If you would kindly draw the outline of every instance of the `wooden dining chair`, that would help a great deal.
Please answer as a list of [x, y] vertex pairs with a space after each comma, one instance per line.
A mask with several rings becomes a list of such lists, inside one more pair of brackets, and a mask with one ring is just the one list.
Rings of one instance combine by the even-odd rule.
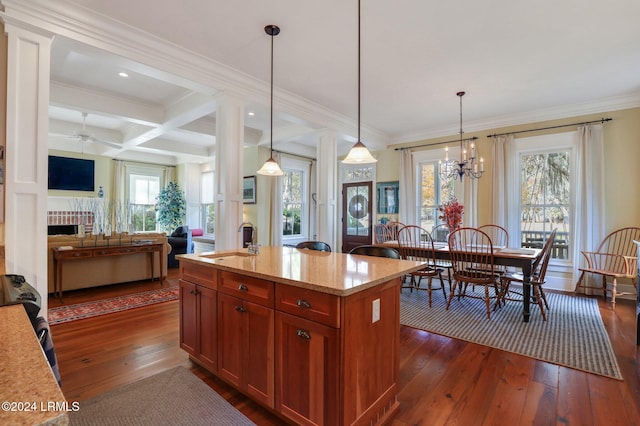
[[348, 254], [357, 255], [362, 255], [398, 259], [398, 260], [402, 258], [398, 250], [392, 247], [384, 247], [372, 245], [363, 245], [353, 248]]
[[401, 229], [406, 226], [404, 223], [396, 221], [391, 221], [386, 224], [389, 230], [391, 240], [397, 240], [398, 238], [398, 234]]
[[374, 242], [377, 244], [381, 244], [387, 241], [394, 240], [391, 230], [387, 224], [376, 224], [374, 227]]
[[[443, 269], [436, 266], [433, 242], [430, 233], [420, 226], [412, 225], [407, 225], [400, 229], [398, 236], [399, 251], [403, 259], [426, 262], [426, 266], [422, 269], [411, 273], [410, 276], [411, 280], [409, 285], [401, 287], [419, 290], [428, 290], [428, 295], [429, 307], [432, 307], [432, 290], [437, 290], [441, 289], [445, 298], [447, 297], [442, 276]], [[433, 279], [436, 275], [440, 278], [440, 287], [433, 287]], [[427, 284], [426, 288], [419, 287], [423, 278], [427, 278]]]
[[[634, 240], [640, 240], [640, 227], [626, 227], [614, 231], [607, 235], [595, 251], [581, 251], [586, 261], [586, 266], [579, 268], [581, 274], [576, 284], [575, 291], [581, 288], [601, 289], [606, 300], [607, 292], [611, 292], [612, 309], [615, 309], [616, 296], [629, 293], [618, 293], [617, 288], [617, 278], [630, 278], [637, 291], [636, 275], [637, 271], [638, 259]], [[583, 284], [583, 280], [585, 273], [597, 274], [602, 276], [602, 286], [591, 286]], [[607, 276], [612, 278], [611, 289], [607, 285]]]
[[[495, 271], [493, 246], [491, 238], [484, 232], [476, 228], [460, 228], [449, 234], [449, 250], [453, 268], [453, 275], [454, 283], [447, 302], [446, 309], [448, 310], [457, 291], [458, 299], [465, 297], [485, 300], [487, 318], [490, 319], [491, 305], [491, 300], [495, 299], [494, 309], [500, 305], [501, 295], [501, 287], [498, 276]], [[477, 295], [473, 292], [467, 293], [467, 284], [484, 286], [484, 296]], [[493, 288], [494, 294], [490, 294]]]
[[[552, 248], [555, 240], [557, 229], [554, 229], [545, 242], [540, 254], [532, 266], [532, 274], [530, 280], [530, 284], [533, 291], [531, 298], [539, 307], [544, 321], [546, 321], [545, 307], [549, 311], [549, 305], [544, 292], [543, 287], [545, 280], [547, 268], [552, 255]], [[501, 301], [512, 300], [521, 301], [523, 296], [522, 291], [511, 288], [511, 282], [524, 283], [523, 273], [508, 273], [501, 276], [502, 292]]]
[[[509, 247], [509, 238], [508, 231], [503, 227], [499, 225], [493, 224], [486, 224], [477, 228], [479, 229], [487, 234], [491, 240], [494, 248], [495, 249]], [[495, 270], [498, 274], [502, 275], [507, 272], [506, 266], [496, 265]]]
[[305, 241], [297, 244], [295, 248], [302, 249], [316, 250], [319, 251], [330, 252], [332, 251], [330, 245], [324, 242], [320, 241]]
[[[448, 243], [448, 237], [450, 232], [449, 228], [447, 224], [440, 224], [432, 229], [431, 234], [434, 243]], [[447, 272], [447, 276], [449, 287], [451, 289], [452, 277], [452, 264], [450, 260], [442, 259], [436, 259], [436, 265], [441, 268], [445, 269]]]

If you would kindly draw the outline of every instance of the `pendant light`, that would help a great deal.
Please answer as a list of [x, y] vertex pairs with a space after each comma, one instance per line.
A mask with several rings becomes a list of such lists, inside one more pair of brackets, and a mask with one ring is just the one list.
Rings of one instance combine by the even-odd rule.
[[284, 173], [276, 162], [273, 157], [273, 61], [273, 50], [274, 37], [280, 33], [280, 28], [275, 25], [267, 25], [264, 29], [266, 33], [271, 37], [271, 71], [270, 94], [270, 157], [257, 172], [258, 174], [272, 176], [282, 176]]
[[346, 157], [341, 162], [345, 164], [365, 164], [378, 162], [371, 154], [361, 140], [360, 134], [361, 130], [360, 118], [361, 104], [361, 92], [360, 73], [361, 64], [360, 41], [361, 37], [360, 24], [360, 0], [358, 0], [358, 98], [357, 125], [358, 125], [357, 132], [357, 142], [351, 149]]

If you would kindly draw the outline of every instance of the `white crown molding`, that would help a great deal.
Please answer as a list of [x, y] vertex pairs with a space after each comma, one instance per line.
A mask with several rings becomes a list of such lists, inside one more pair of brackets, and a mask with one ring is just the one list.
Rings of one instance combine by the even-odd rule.
[[[2, 17], [5, 21], [18, 22], [29, 28], [35, 28], [89, 45], [183, 78], [185, 87], [190, 87], [195, 82], [201, 85], [200, 91], [213, 94], [220, 91], [230, 91], [245, 101], [257, 101], [265, 105], [269, 103], [269, 86], [266, 82], [253, 77], [165, 40], [96, 12], [68, 0], [31, 0], [27, 2], [23, 0], [0, 0], [5, 9]], [[346, 134], [355, 134], [358, 126], [354, 120], [316, 103], [284, 90], [277, 88], [274, 92], [274, 108], [306, 120], [315, 127], [327, 127]], [[373, 128], [362, 126], [360, 131], [364, 128], [371, 144], [380, 147], [387, 146], [389, 139], [388, 135]]]
[[[604, 98], [592, 101], [560, 106], [523, 113], [507, 115], [486, 120], [477, 120], [469, 122], [465, 122], [464, 129], [466, 133], [500, 129], [506, 127], [568, 118], [640, 107], [640, 91], [632, 94], [615, 97]], [[413, 142], [458, 134], [460, 129], [447, 128], [431, 129], [427, 131], [394, 136], [392, 144], [396, 144]]]

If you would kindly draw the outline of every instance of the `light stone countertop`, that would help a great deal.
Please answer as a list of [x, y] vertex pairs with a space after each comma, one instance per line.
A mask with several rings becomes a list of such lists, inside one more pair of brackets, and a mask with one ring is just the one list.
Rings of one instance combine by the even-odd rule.
[[246, 249], [177, 255], [181, 262], [190, 262], [213, 267], [213, 268], [313, 290], [342, 296], [346, 296], [369, 288], [425, 267], [423, 262], [400, 260], [377, 257], [325, 252], [284, 247], [269, 246], [260, 248], [260, 253], [256, 255], [249, 255]]
[[[0, 307], [0, 401], [3, 405], [0, 411], [0, 425], [68, 425], [69, 421], [66, 407], [70, 407], [57, 383], [23, 306], [19, 304]], [[8, 403], [14, 405], [4, 406]]]

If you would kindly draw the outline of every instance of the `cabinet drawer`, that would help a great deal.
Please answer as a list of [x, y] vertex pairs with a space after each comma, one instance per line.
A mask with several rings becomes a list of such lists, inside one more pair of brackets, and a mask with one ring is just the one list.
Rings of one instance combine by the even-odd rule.
[[340, 324], [340, 298], [335, 295], [287, 285], [278, 285], [276, 289], [276, 309], [280, 311], [285, 312], [321, 323], [332, 327], [339, 328]]
[[220, 271], [220, 284], [218, 290], [224, 293], [249, 301], [273, 308], [274, 302], [274, 282], [225, 271]]
[[57, 254], [58, 259], [63, 259], [67, 260], [83, 258], [92, 257], [93, 255], [92, 251], [88, 250], [86, 251], [58, 251]]
[[180, 262], [181, 279], [201, 285], [212, 290], [217, 290], [216, 270], [210, 267], [201, 265], [184, 262]]

